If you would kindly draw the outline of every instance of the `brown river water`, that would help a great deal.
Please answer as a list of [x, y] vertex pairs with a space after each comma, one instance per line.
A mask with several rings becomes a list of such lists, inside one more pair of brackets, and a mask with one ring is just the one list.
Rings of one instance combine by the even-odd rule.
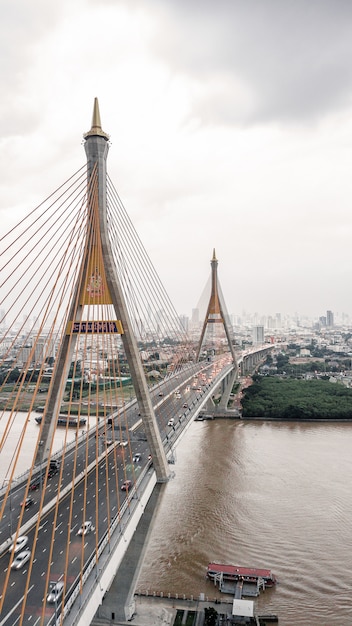
[[271, 613], [278, 615], [280, 626], [352, 626], [352, 423], [288, 423], [220, 420], [195, 422], [184, 436], [176, 450], [175, 476], [167, 485], [149, 542], [144, 563], [137, 586], [137, 591], [159, 592], [198, 597], [201, 592], [211, 599], [222, 596], [205, 577], [207, 562], [214, 561], [242, 566], [270, 568], [279, 581], [275, 588], [266, 590], [255, 601], [256, 614]]

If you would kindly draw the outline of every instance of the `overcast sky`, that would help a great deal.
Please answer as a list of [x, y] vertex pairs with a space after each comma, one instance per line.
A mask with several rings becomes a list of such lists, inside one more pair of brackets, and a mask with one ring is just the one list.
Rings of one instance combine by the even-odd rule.
[[325, 314], [327, 309], [352, 315], [352, 3], [348, 0], [110, 0], [3, 0], [0, 25], [1, 75], [0, 123], [0, 232], [4, 232], [85, 163], [82, 135], [90, 129], [94, 97], [98, 96], [103, 130], [111, 135], [108, 172], [178, 312], [189, 315], [197, 304], [209, 276], [212, 253], [217, 250], [219, 280], [229, 313], [256, 312], [273, 315], [297, 312], [315, 317]]

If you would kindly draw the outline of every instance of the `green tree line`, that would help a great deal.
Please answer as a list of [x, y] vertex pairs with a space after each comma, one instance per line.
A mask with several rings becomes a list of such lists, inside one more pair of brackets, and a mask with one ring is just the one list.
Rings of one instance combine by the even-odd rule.
[[340, 384], [331, 383], [326, 380], [311, 380], [281, 379], [274, 377], [266, 376], [256, 378], [252, 385], [246, 388], [243, 393], [242, 404], [242, 414], [244, 418], [258, 417], [278, 419], [292, 419], [296, 420], [303, 419], [352, 419], [352, 390]]

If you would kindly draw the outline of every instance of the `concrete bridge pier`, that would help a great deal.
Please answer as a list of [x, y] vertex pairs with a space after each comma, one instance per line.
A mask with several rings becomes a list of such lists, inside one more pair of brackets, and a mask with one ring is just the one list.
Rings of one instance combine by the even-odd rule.
[[163, 495], [166, 487], [166, 483], [157, 483], [154, 488], [143, 514], [139, 522], [114, 579], [109, 589], [105, 594], [97, 612], [91, 623], [91, 626], [99, 626], [115, 624], [124, 624], [132, 619], [135, 612], [135, 606], [134, 595], [137, 582], [143, 563], [154, 521], [159, 510]]
[[246, 355], [243, 357], [243, 361], [241, 363], [241, 375], [251, 374], [256, 368], [259, 363], [264, 360], [266, 356], [273, 348], [273, 346], [269, 346], [267, 347], [263, 347], [263, 349]]
[[232, 391], [234, 385], [237, 378], [237, 368], [231, 371], [222, 381], [222, 392], [220, 401], [218, 407], [221, 411], [225, 411], [227, 408], [229, 403], [230, 395]]

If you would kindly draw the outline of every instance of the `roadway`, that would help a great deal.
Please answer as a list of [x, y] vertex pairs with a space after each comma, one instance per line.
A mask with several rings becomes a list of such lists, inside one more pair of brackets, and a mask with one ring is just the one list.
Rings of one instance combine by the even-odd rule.
[[[28, 483], [17, 484], [12, 490], [0, 524], [0, 588], [6, 589], [1, 616], [0, 626], [12, 626], [18, 622], [23, 605], [26, 619], [33, 625], [53, 623], [55, 610], [59, 616], [61, 609], [61, 600], [55, 605], [44, 602], [51, 584], [62, 580], [65, 584], [63, 597], [66, 604], [77, 584], [83, 584], [83, 572], [89, 563], [98, 563], [100, 546], [109, 536], [112, 527], [121, 529], [124, 523], [124, 516], [128, 516], [130, 499], [138, 497], [138, 490], [142, 488], [142, 477], [152, 471], [152, 462], [149, 458], [149, 450], [136, 403], [130, 403], [126, 411], [126, 427], [117, 426], [117, 419], [111, 416], [109, 420], [101, 420], [93, 431], [77, 436], [76, 441], [66, 452], [58, 473], [51, 477], [45, 476], [37, 491], [27, 492]], [[151, 390], [151, 394], [162, 439], [169, 461], [173, 462], [173, 448], [182, 432], [200, 406], [204, 392], [210, 387], [226, 363], [223, 356], [223, 360], [193, 365], [168, 378]], [[32, 557], [21, 570], [14, 571], [9, 568], [14, 556], [8, 552], [10, 539], [19, 523], [21, 528], [19, 534], [27, 535]], [[90, 520], [95, 530], [83, 537], [77, 534], [82, 522]], [[29, 492], [35, 502], [27, 509], [21, 508], [21, 503]], [[122, 487], [125, 480], [131, 480], [131, 489], [123, 492]], [[140, 454], [139, 461], [133, 461], [136, 454]]]

